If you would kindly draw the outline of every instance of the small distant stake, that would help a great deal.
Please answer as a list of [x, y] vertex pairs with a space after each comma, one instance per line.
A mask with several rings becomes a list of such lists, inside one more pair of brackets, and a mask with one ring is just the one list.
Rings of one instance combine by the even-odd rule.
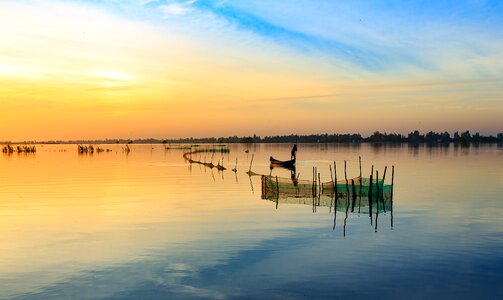
[[237, 172], [237, 163], [238, 159], [236, 156], [235, 167], [236, 168], [232, 169], [233, 172]]

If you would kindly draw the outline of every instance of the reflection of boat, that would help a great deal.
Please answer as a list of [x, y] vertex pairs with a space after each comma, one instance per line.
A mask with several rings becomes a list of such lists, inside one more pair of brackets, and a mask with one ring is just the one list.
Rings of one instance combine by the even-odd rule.
[[290, 169], [295, 167], [295, 159], [286, 161], [281, 161], [276, 159], [271, 156], [270, 159], [271, 166], [283, 167], [286, 168]]

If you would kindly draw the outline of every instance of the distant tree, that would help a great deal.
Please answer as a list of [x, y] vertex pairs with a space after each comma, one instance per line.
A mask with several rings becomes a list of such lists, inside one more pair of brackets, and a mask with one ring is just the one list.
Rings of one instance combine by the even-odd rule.
[[456, 131], [453, 136], [453, 142], [455, 143], [459, 143], [460, 141], [460, 136], [458, 131]]
[[407, 141], [410, 143], [419, 143], [424, 142], [424, 135], [421, 135], [419, 131], [417, 130], [415, 130], [415, 131], [408, 134]]
[[441, 136], [441, 142], [444, 143], [449, 143], [451, 140], [450, 134], [448, 132], [444, 132]]
[[460, 143], [464, 145], [468, 145], [471, 142], [472, 138], [472, 137], [469, 131], [466, 131], [462, 133], [460, 137]]
[[254, 138], [252, 137], [243, 137], [241, 140], [242, 143], [252, 143], [254, 142]]
[[376, 131], [368, 138], [369, 142], [376, 143], [382, 143], [384, 140], [384, 135], [378, 131]]

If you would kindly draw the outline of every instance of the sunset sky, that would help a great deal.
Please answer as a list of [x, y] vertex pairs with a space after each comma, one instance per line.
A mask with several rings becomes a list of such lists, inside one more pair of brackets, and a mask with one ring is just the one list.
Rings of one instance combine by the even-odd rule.
[[366, 135], [376, 130], [405, 133], [415, 129], [442, 131], [470, 130], [488, 134], [503, 132], [503, 1], [337, 1], [307, 0], [233, 1], [217, 0], [151, 1], [147, 0], [61, 1], [0, 1], [0, 141], [114, 138], [166, 138], [220, 136], [359, 132]]

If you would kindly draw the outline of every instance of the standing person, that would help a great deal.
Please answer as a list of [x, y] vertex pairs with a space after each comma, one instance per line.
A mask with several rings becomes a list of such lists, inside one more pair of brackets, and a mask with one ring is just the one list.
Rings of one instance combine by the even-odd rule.
[[296, 160], [297, 144], [294, 144], [294, 145], [291, 151], [291, 158], [292, 160]]

